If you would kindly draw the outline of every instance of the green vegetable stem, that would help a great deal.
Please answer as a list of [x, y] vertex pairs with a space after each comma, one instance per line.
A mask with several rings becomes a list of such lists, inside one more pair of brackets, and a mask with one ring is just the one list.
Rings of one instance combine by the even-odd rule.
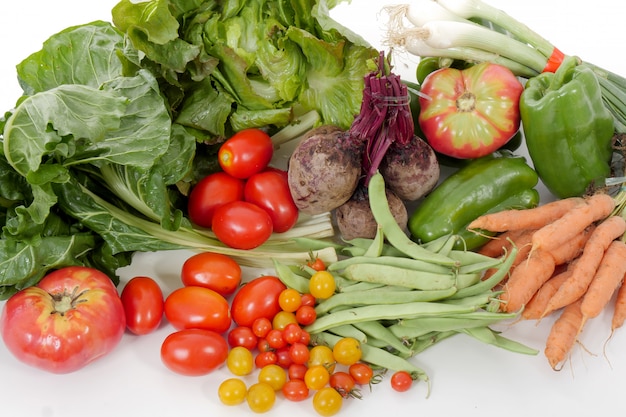
[[466, 226], [477, 217], [484, 214], [514, 208], [518, 209], [534, 207], [539, 203], [539, 192], [534, 188], [538, 182], [538, 175], [526, 162], [523, 157], [512, 156], [508, 153], [500, 153], [473, 160], [448, 177], [422, 201], [409, 218], [408, 226], [412, 239], [423, 244], [450, 234], [457, 234], [462, 238], [456, 243], [455, 248], [475, 249], [487, 241], [487, 235], [480, 235], [466, 230]]
[[520, 107], [527, 147], [534, 166], [543, 182], [551, 192], [560, 198], [564, 198], [582, 195], [598, 184], [603, 186], [605, 180], [610, 174], [610, 164], [612, 153], [612, 139], [614, 131], [614, 123], [612, 114], [603, 103], [600, 85], [592, 69], [587, 66], [579, 65], [577, 58], [569, 56], [565, 58], [555, 73], [546, 72], [529, 79], [520, 99]]

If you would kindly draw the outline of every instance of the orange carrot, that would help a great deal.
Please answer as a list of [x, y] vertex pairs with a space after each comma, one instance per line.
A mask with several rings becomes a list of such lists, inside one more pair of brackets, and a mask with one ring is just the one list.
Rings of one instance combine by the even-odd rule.
[[505, 312], [513, 312], [517, 311], [530, 301], [530, 300], [543, 284], [553, 275], [556, 266], [553, 256], [548, 252], [539, 250], [532, 253], [511, 272], [500, 296], [502, 302], [501, 307]]
[[572, 349], [583, 326], [583, 316], [580, 308], [582, 303], [581, 298], [575, 302], [565, 307], [559, 317], [552, 326], [546, 342], [544, 353], [551, 367], [557, 371], [557, 366], [561, 363]]
[[573, 238], [584, 230], [590, 225], [595, 222], [604, 219], [611, 214], [616, 204], [614, 199], [607, 194], [599, 193], [585, 199], [585, 204], [581, 204], [572, 208], [558, 219], [536, 231], [533, 235], [533, 250], [542, 250], [551, 251]]
[[591, 318], [597, 317], [608, 304], [615, 291], [621, 284], [626, 273], [626, 243], [620, 240], [614, 240], [604, 254], [600, 265], [582, 300], [581, 311], [584, 320]]
[[587, 242], [595, 229], [595, 225], [592, 224], [573, 238], [551, 251], [551, 253], [554, 258], [557, 265], [561, 265], [571, 261], [579, 256], [582, 252]]
[[500, 257], [510, 250], [516, 240], [526, 232], [526, 230], [514, 230], [504, 232], [490, 239], [490, 240], [477, 250], [478, 253], [495, 258]]
[[484, 215], [477, 218], [468, 225], [468, 229], [481, 229], [493, 232], [502, 232], [510, 230], [531, 229], [537, 229], [546, 225], [561, 217], [575, 206], [583, 204], [585, 199], [578, 197], [570, 197], [572, 198], [561, 199], [530, 209], [517, 210], [513, 209]]
[[[509, 273], [512, 273], [515, 268], [526, 259], [531, 250], [532, 236], [533, 230], [519, 230], [521, 231], [516, 231], [510, 235], [511, 241], [507, 242], [506, 246], [504, 246], [505, 250], [498, 256], [502, 256], [507, 253], [508, 253], [513, 245], [518, 248], [517, 254], [510, 267]], [[497, 268], [486, 270], [483, 275], [483, 279], [486, 279], [498, 270]], [[500, 283], [503, 284], [505, 280]]]
[[566, 281], [554, 295], [546, 307], [544, 315], [550, 312], [563, 307], [582, 297], [587, 290], [603, 258], [607, 249], [615, 239], [622, 235], [626, 229], [626, 221], [619, 216], [611, 216], [599, 224], [595, 229], [589, 238], [573, 270], [572, 276]]
[[540, 319], [550, 299], [558, 289], [568, 278], [572, 273], [572, 268], [566, 268], [566, 269], [552, 276], [549, 280], [545, 282], [526, 305], [522, 313], [522, 318], [529, 320], [534, 319]]
[[615, 300], [614, 309], [612, 320], [611, 329], [612, 332], [617, 329], [623, 326], [624, 322], [626, 322], [626, 285], [623, 281], [622, 284], [618, 290]]

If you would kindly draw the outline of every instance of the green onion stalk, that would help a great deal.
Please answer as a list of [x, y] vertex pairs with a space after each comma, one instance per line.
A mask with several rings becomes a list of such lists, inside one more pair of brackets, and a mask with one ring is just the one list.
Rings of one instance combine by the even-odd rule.
[[[505, 66], [518, 76], [528, 79], [546, 71], [554, 72], [566, 56], [546, 39], [503, 11], [487, 4], [480, 0], [412, 0], [410, 4], [392, 5], [384, 8], [389, 15], [389, 26], [386, 43], [395, 48], [402, 48], [412, 54], [423, 58], [431, 57], [472, 62], [492, 62]], [[614, 117], [616, 133], [626, 133], [626, 78], [588, 62], [579, 59], [579, 65], [589, 66], [594, 72], [602, 90], [603, 101]]]

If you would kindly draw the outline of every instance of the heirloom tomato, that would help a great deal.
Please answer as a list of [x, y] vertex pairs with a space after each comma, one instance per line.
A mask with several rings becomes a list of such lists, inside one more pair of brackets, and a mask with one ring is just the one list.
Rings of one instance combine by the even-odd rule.
[[280, 294], [286, 287], [278, 277], [268, 275], [259, 277], [252, 280], [241, 287], [234, 297], [231, 304], [231, 315], [233, 320], [240, 326], [252, 326], [256, 319], [263, 318], [270, 320], [281, 310], [278, 299]]
[[270, 136], [262, 130], [253, 128], [240, 131], [235, 134], [223, 143], [218, 150], [218, 161], [223, 171], [237, 178], [246, 179], [252, 175], [265, 169], [268, 165], [273, 155], [273, 143]]
[[520, 126], [519, 100], [524, 86], [508, 68], [492, 63], [480, 63], [464, 69], [442, 68], [429, 74], [421, 85], [419, 125], [426, 139], [433, 149], [441, 154], [461, 159], [473, 159], [490, 154], [504, 145], [514, 137]]
[[224, 296], [232, 294], [238, 287], [241, 281], [242, 271], [240, 265], [232, 258], [227, 255], [213, 252], [202, 252], [189, 257], [183, 264], [181, 274], [182, 283], [186, 286], [199, 286], [208, 288], [213, 290]]
[[8, 350], [24, 363], [54, 373], [68, 373], [78, 370], [98, 358], [111, 352], [119, 343], [124, 333], [126, 326], [124, 309], [116, 288], [108, 276], [102, 272], [88, 267], [72, 266], [59, 269], [48, 274], [35, 286], [26, 288], [11, 296], [5, 303], [0, 320], [1, 333]]
[[220, 333], [226, 332], [231, 327], [231, 318], [228, 302], [222, 295], [208, 288], [196, 286], [188, 286], [174, 290], [165, 300], [164, 311], [167, 319], [173, 327], [179, 330], [189, 328], [198, 328], [210, 330]]
[[244, 201], [235, 201], [218, 207], [215, 212], [212, 224], [212, 229], [216, 237], [223, 243], [233, 248], [240, 249], [252, 249], [259, 246], [267, 241], [270, 237], [273, 231], [272, 219], [266, 211], [258, 206], [252, 203]]
[[184, 329], [175, 332], [167, 336], [161, 346], [161, 359], [168, 369], [180, 374], [190, 376], [196, 376], [205, 375], [223, 365], [227, 358], [228, 354], [228, 346], [224, 337], [214, 331], [203, 329]]
[[162, 291], [157, 282], [149, 277], [139, 276], [131, 279], [124, 287], [120, 296], [124, 309], [127, 329], [134, 334], [141, 335], [147, 334], [157, 329], [161, 323], [164, 309], [164, 299]]
[[272, 220], [273, 227], [273, 231], [280, 233], [285, 232], [292, 228], [297, 222], [299, 213], [291, 194], [286, 176], [275, 170], [268, 170], [252, 175], [246, 182], [244, 189], [244, 200], [255, 204], [268, 212]]
[[244, 181], [223, 172], [218, 172], [209, 175], [200, 180], [192, 189], [190, 193], [187, 205], [188, 213], [190, 220], [197, 225], [202, 227], [211, 228], [213, 217], [216, 208], [226, 203], [243, 199], [244, 191]]

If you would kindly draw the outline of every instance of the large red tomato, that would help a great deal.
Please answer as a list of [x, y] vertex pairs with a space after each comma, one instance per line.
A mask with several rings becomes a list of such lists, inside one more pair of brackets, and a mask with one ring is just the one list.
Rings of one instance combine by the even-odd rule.
[[150, 333], [158, 328], [162, 320], [164, 309], [164, 299], [162, 291], [160, 287], [156, 281], [149, 277], [141, 276], [137, 276], [128, 281], [121, 293], [120, 297], [124, 307], [127, 329], [131, 332], [137, 335], [144, 335]]
[[228, 345], [225, 338], [219, 334], [210, 330], [200, 329], [184, 329], [168, 335], [162, 344], [161, 349], [161, 359], [168, 369], [180, 374], [190, 376], [198, 376], [207, 374], [221, 366], [226, 361], [228, 354]]
[[0, 330], [7, 348], [20, 360], [29, 365], [55, 373], [67, 373], [75, 371], [112, 351], [119, 343], [124, 333], [126, 325], [124, 309], [116, 288], [107, 275], [93, 268], [74, 266], [63, 268], [50, 273], [35, 286], [23, 289], [8, 299], [3, 308], [0, 320]]
[[224, 296], [227, 296], [235, 292], [241, 281], [242, 271], [240, 265], [232, 258], [224, 254], [213, 252], [202, 252], [189, 257], [183, 264], [181, 274], [182, 283], [186, 286], [199, 286], [208, 288], [213, 290]]
[[286, 287], [278, 277], [269, 275], [259, 277], [252, 280], [241, 287], [234, 297], [231, 304], [231, 315], [233, 320], [240, 326], [246, 326], [250, 327], [257, 318], [265, 317], [271, 320], [281, 309], [279, 303], [279, 295]]
[[217, 207], [229, 202], [243, 199], [244, 191], [244, 181], [234, 177], [224, 172], [218, 172], [206, 176], [201, 180], [192, 188], [187, 205], [189, 218], [194, 223], [199, 226], [209, 228], [211, 227], [214, 213]]
[[237, 178], [246, 179], [252, 175], [265, 169], [268, 165], [273, 155], [273, 143], [270, 136], [262, 130], [252, 128], [240, 131], [235, 134], [223, 143], [218, 150], [218, 160], [221, 167], [225, 172]]
[[297, 222], [299, 212], [291, 194], [288, 181], [285, 175], [276, 170], [268, 170], [252, 175], [246, 182], [244, 189], [244, 199], [266, 210], [272, 219], [273, 231], [279, 233], [285, 232], [292, 228]]
[[434, 150], [442, 154], [456, 158], [476, 158], [487, 155], [497, 150], [514, 137], [520, 125], [519, 99], [524, 88], [518, 79], [508, 68], [493, 63], [481, 63], [462, 70], [451, 68], [443, 68], [430, 73], [421, 85], [419, 125], [428, 142]]
[[227, 300], [220, 294], [208, 288], [197, 286], [189, 286], [175, 289], [165, 300], [164, 311], [167, 319], [173, 327], [179, 330], [189, 328], [198, 328], [210, 330], [220, 333], [226, 332], [230, 328], [231, 322], [230, 309]]
[[269, 214], [263, 209], [252, 203], [244, 201], [235, 201], [223, 205], [217, 208], [215, 212], [212, 225], [212, 229], [216, 237], [223, 243], [233, 248], [240, 249], [252, 249], [259, 246], [267, 241], [271, 237], [273, 230], [272, 220]]

